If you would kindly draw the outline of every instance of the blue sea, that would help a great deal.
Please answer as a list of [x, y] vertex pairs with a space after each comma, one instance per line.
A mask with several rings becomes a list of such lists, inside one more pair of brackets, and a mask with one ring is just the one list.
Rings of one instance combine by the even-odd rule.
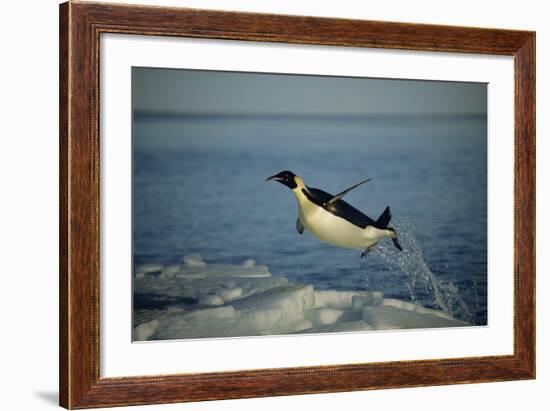
[[[186, 116], [134, 113], [133, 132], [133, 262], [180, 263], [184, 255], [199, 254], [209, 263], [240, 263], [249, 258], [266, 265], [274, 276], [284, 276], [296, 283], [312, 284], [318, 289], [383, 291], [385, 296], [418, 302], [428, 307], [446, 306], [457, 317], [480, 325], [487, 323], [487, 130], [485, 117], [465, 116], [371, 116], [367, 117], [337, 116]], [[373, 180], [349, 193], [345, 200], [375, 220], [390, 205], [393, 217], [391, 225], [396, 228], [404, 251], [398, 252], [389, 240], [380, 243], [372, 253], [361, 260], [359, 251], [337, 248], [320, 242], [307, 232], [300, 236], [295, 229], [297, 213], [296, 199], [287, 188], [274, 182], [265, 182], [265, 178], [287, 168], [302, 178], [306, 184], [335, 194], [368, 177]]]

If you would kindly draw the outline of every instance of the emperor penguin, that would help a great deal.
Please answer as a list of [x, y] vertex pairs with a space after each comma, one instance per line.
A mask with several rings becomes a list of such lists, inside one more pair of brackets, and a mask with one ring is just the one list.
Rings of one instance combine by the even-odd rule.
[[295, 227], [300, 235], [306, 229], [321, 241], [339, 247], [351, 249], [357, 249], [362, 251], [361, 257], [365, 256], [373, 246], [377, 244], [381, 239], [390, 238], [397, 249], [402, 250], [395, 229], [388, 226], [391, 219], [390, 207], [386, 208], [376, 221], [372, 219], [346, 202], [341, 199], [349, 192], [370, 180], [366, 179], [335, 195], [330, 194], [317, 188], [308, 187], [299, 176], [290, 171], [286, 170], [265, 179], [268, 181], [276, 181], [288, 187], [295, 195], [298, 205], [298, 216]]

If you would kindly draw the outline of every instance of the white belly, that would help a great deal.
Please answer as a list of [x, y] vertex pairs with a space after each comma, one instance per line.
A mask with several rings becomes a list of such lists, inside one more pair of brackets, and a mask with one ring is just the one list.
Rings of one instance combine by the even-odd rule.
[[381, 239], [387, 236], [387, 230], [380, 230], [369, 225], [365, 230], [356, 226], [343, 219], [332, 214], [320, 207], [315, 207], [314, 209], [304, 210], [300, 207], [299, 217], [304, 227], [320, 240], [329, 244], [345, 248], [364, 250], [375, 244]]

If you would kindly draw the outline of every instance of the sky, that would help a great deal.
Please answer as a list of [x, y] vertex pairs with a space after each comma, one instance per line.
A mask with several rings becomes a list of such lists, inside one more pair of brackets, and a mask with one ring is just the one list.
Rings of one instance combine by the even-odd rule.
[[154, 114], [209, 115], [221, 114], [226, 115], [378, 115], [404, 114], [411, 115], [425, 114], [448, 115], [487, 115], [487, 84], [481, 83], [405, 80], [386, 80], [382, 79], [250, 73], [133, 67], [132, 72], [132, 98], [134, 110]]

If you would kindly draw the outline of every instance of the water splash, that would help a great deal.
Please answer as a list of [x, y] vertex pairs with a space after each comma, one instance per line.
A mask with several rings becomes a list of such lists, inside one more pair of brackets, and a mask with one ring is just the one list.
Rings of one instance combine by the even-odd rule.
[[[460, 295], [458, 287], [452, 282], [443, 282], [439, 280], [427, 264], [424, 254], [415, 237], [413, 226], [395, 219], [393, 225], [397, 230], [400, 242], [403, 248], [402, 252], [398, 251], [390, 242], [380, 242], [373, 250], [372, 255], [380, 258], [393, 270], [404, 274], [406, 278], [406, 285], [412, 301], [416, 302], [432, 304], [453, 317], [474, 324], [476, 323], [475, 317], [464, 300]], [[424, 301], [423, 295], [428, 295], [432, 301]]]

